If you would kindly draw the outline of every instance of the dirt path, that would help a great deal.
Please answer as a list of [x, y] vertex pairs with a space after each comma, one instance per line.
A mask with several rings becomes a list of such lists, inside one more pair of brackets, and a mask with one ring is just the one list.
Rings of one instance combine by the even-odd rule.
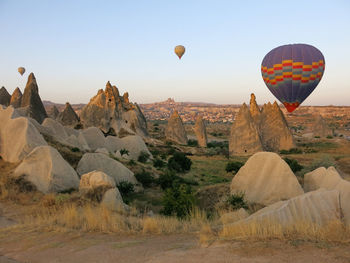
[[278, 241], [264, 242], [218, 242], [206, 247], [200, 246], [196, 237], [191, 235], [147, 236], [127, 236], [121, 237], [114, 234], [93, 234], [65, 233], [47, 233], [29, 232], [14, 229], [8, 230], [2, 229], [0, 233], [0, 262], [66, 262], [82, 263], [93, 262], [161, 262], [173, 263], [198, 262], [318, 262], [350, 262], [350, 245], [332, 245], [324, 243], [311, 243], [295, 242], [291, 243]]

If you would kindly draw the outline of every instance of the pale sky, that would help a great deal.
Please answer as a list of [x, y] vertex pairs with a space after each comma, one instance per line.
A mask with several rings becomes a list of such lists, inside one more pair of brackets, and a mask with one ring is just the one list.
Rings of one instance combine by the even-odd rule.
[[[169, 1], [165, 0], [95, 1], [78, 0], [72, 1], [26, 1], [0, 0], [0, 86], [5, 86], [10, 93], [18, 86], [23, 90], [29, 73], [34, 71], [42, 99], [57, 102], [86, 103], [110, 80], [122, 93], [128, 90], [131, 101], [141, 103], [161, 101], [171, 97], [178, 101], [191, 101], [232, 104], [249, 102], [250, 93], [255, 92], [259, 104], [275, 99], [263, 82], [260, 71], [261, 61], [270, 50], [283, 44], [302, 43], [311, 44], [322, 52], [327, 63], [323, 79], [316, 89], [302, 105], [350, 105], [350, 1], [311, 1], [237, 1], [205, 0]], [[178, 43], [186, 47], [186, 53], [180, 61], [172, 51]], [[22, 78], [17, 72], [19, 66], [25, 67], [27, 71]]]

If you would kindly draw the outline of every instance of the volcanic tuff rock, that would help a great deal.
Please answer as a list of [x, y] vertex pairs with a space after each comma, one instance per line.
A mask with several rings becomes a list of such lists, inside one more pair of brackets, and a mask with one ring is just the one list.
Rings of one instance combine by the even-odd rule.
[[260, 119], [261, 113], [259, 106], [257, 105], [256, 98], [254, 93], [251, 94], [250, 105], [250, 112], [252, 117], [254, 121], [257, 125], [260, 123]]
[[327, 124], [323, 118], [319, 113], [316, 117], [312, 127], [313, 134], [314, 136], [325, 137], [333, 134], [332, 130], [329, 128]]
[[79, 118], [78, 116], [73, 109], [69, 102], [66, 102], [66, 104], [64, 110], [57, 116], [57, 120], [62, 124], [66, 126], [74, 126], [79, 123]]
[[266, 205], [272, 204], [278, 201], [285, 200], [303, 194], [304, 192], [299, 183], [296, 177], [291, 170], [289, 166], [280, 156], [275, 153], [267, 152], [259, 152], [250, 157], [243, 167], [238, 172], [232, 180], [231, 187], [231, 194], [245, 192], [245, 199], [250, 202]]
[[9, 93], [8, 92], [5, 87], [2, 87], [0, 90], [0, 104], [6, 106], [8, 106], [10, 103], [11, 97]]
[[21, 107], [22, 97], [22, 93], [18, 87], [14, 90], [14, 91], [11, 97], [10, 102], [10, 106], [11, 104], [14, 108], [18, 108]]
[[196, 119], [195, 128], [194, 126], [194, 131], [196, 135], [198, 141], [198, 145], [201, 147], [207, 147], [207, 137], [206, 126], [204, 121], [201, 115], [198, 115]]
[[234, 122], [232, 126], [229, 141], [229, 148], [230, 154], [251, 154], [257, 152], [264, 150], [263, 149], [258, 130], [256, 126], [248, 108], [246, 104], [244, 103], [237, 114]]
[[73, 189], [78, 189], [79, 183], [79, 177], [75, 171], [62, 157], [57, 150], [49, 146], [39, 146], [34, 149], [23, 161], [16, 169], [14, 172], [14, 176], [29, 182], [35, 186], [37, 190], [44, 193], [55, 192], [60, 192]]
[[58, 117], [59, 113], [59, 112], [56, 106], [54, 105], [53, 105], [48, 112], [47, 111], [49, 117], [53, 119], [56, 119]]
[[278, 102], [274, 102], [273, 106], [269, 103], [263, 106], [260, 123], [259, 127], [260, 131], [261, 140], [265, 151], [271, 151], [288, 150], [295, 147], [292, 134], [289, 128], [285, 118], [277, 103]]
[[44, 107], [40, 97], [39, 95], [38, 86], [36, 80], [36, 79], [33, 73], [30, 73], [22, 98], [21, 107], [25, 108], [26, 116], [28, 116], [34, 119], [40, 123], [47, 117], [47, 114]]
[[168, 120], [168, 122], [167, 126], [165, 130], [165, 136], [167, 140], [180, 144], [187, 144], [188, 140], [186, 132], [181, 118], [176, 110], [175, 110]]
[[114, 181], [111, 177], [104, 173], [100, 171], [93, 171], [82, 175], [80, 181], [79, 187], [79, 191], [83, 194], [87, 194], [99, 188], [101, 190], [105, 190], [105, 191], [116, 186]]
[[118, 134], [121, 129], [128, 131], [131, 134], [137, 134], [143, 137], [147, 137], [148, 136], [146, 120], [138, 105], [129, 102], [128, 93], [126, 93], [122, 96], [119, 95], [119, 92], [116, 86], [112, 86], [108, 80], [105, 90], [100, 89], [98, 92], [82, 110], [80, 116], [81, 122], [85, 128], [93, 126], [100, 128], [105, 133], [109, 133], [112, 129]]

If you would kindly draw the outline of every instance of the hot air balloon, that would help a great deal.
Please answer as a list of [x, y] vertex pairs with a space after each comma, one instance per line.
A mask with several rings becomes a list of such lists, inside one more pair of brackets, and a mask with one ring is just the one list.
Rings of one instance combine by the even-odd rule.
[[181, 45], [179, 45], [175, 47], [175, 52], [176, 54], [179, 58], [180, 60], [181, 58], [185, 52], [185, 47]]
[[19, 67], [18, 70], [18, 71], [22, 76], [25, 72], [25, 68], [23, 67]]
[[293, 112], [314, 90], [322, 78], [325, 68], [325, 60], [323, 54], [316, 48], [310, 45], [304, 44], [291, 44], [277, 47], [269, 52], [264, 58], [262, 62], [261, 69], [263, 79], [266, 85], [271, 92], [286, 108], [289, 112]]

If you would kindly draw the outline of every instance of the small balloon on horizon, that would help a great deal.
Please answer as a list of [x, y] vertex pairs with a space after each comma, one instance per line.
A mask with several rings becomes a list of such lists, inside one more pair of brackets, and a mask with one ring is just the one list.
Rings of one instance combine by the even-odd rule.
[[21, 75], [22, 77], [25, 72], [25, 68], [24, 67], [20, 67], [19, 66], [18, 71]]
[[179, 57], [180, 60], [181, 58], [185, 52], [185, 47], [181, 45], [177, 45], [174, 50], [176, 55]]

